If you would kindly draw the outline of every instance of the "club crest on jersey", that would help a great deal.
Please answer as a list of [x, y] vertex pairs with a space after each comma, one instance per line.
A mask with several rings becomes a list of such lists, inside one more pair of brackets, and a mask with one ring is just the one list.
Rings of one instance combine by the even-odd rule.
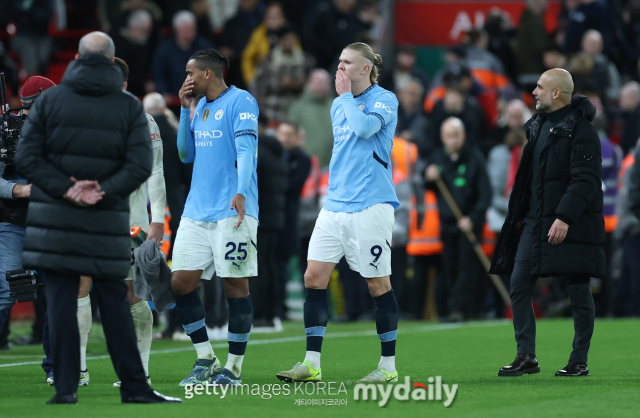
[[365, 106], [362, 104], [361, 103], [358, 107], [360, 111], [363, 111]]
[[222, 109], [221, 109], [217, 111], [214, 116], [215, 120], [219, 120], [223, 117], [223, 113], [224, 113]]
[[205, 109], [203, 115], [202, 121], [204, 122], [208, 119], [209, 113], [209, 109]]

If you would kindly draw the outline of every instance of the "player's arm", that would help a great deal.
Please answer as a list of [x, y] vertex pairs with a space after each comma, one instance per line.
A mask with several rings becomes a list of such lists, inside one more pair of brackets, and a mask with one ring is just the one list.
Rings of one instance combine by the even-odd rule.
[[259, 112], [255, 99], [251, 98], [247, 100], [242, 99], [238, 106], [238, 113], [244, 114], [245, 118], [236, 117], [233, 125], [234, 130], [237, 159], [238, 186], [236, 195], [231, 202], [231, 209], [237, 209], [239, 218], [235, 226], [236, 230], [243, 221], [245, 210], [245, 200], [250, 186], [252, 174], [254, 167], [254, 157], [256, 153], [257, 145], [257, 120]]
[[194, 161], [195, 157], [195, 141], [191, 130], [190, 109], [188, 108], [181, 108], [177, 139], [177, 145], [180, 159], [184, 163], [190, 163]]
[[348, 92], [340, 96], [345, 114], [347, 120], [350, 128], [354, 131], [359, 138], [365, 139], [369, 138], [382, 129], [383, 125], [380, 119], [374, 114], [365, 115], [362, 111], [359, 110], [354, 97], [352, 93]]
[[152, 142], [153, 146], [153, 166], [151, 175], [148, 180], [148, 189], [151, 213], [152, 217], [150, 225], [146, 232], [147, 238], [153, 240], [159, 245], [164, 235], [164, 220], [166, 201], [166, 190], [163, 165], [163, 150], [162, 141], [159, 135], [159, 129], [154, 129], [156, 137]]
[[179, 157], [183, 163], [190, 163], [194, 161], [195, 157], [195, 143], [191, 127], [192, 119], [197, 101], [192, 95], [193, 87], [193, 81], [188, 76], [179, 92], [179, 96], [181, 103], [180, 120], [178, 129], [177, 142]]

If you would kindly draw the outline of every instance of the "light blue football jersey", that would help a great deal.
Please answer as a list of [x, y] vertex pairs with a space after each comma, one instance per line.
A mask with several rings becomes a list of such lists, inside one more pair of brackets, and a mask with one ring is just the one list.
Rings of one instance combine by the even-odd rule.
[[[190, 125], [191, 135], [187, 140], [193, 140], [195, 147], [195, 155], [191, 187], [182, 216], [198, 221], [215, 222], [238, 214], [230, 208], [231, 201], [236, 194], [241, 192], [245, 197], [246, 215], [251, 216], [258, 220], [257, 157], [257, 143], [258, 139], [257, 124], [259, 109], [255, 98], [244, 90], [231, 86], [211, 102], [204, 97], [199, 101]], [[252, 167], [250, 177], [247, 181], [246, 190], [238, 190], [238, 171], [237, 167], [238, 153], [236, 138], [251, 136], [250, 147], [246, 150], [251, 152]]]
[[[334, 141], [325, 209], [337, 212], [358, 212], [377, 203], [390, 203], [396, 210], [399, 205], [392, 178], [391, 154], [397, 122], [398, 101], [394, 94], [374, 84], [356, 97], [347, 92], [333, 101], [331, 113]], [[355, 121], [348, 121], [342, 100], [355, 100], [359, 110], [366, 115], [374, 116], [380, 120], [382, 128], [367, 138], [360, 138], [356, 133]]]

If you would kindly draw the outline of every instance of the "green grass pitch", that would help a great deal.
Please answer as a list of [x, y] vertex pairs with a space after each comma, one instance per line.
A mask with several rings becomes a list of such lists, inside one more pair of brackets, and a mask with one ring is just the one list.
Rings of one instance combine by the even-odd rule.
[[[538, 322], [538, 356], [541, 374], [512, 378], [498, 378], [498, 368], [510, 363], [516, 353], [512, 324], [506, 321], [475, 322], [454, 325], [420, 322], [401, 322], [397, 341], [397, 364], [401, 381], [409, 375], [412, 382], [427, 384], [429, 377], [442, 376], [443, 383], [459, 385], [456, 399], [448, 409], [436, 401], [392, 401], [383, 409], [374, 401], [354, 401], [354, 382], [376, 368], [379, 357], [379, 346], [374, 323], [329, 324], [323, 346], [323, 382], [335, 382], [334, 394], [343, 382], [346, 390], [336, 395], [295, 393], [292, 385], [289, 395], [279, 395], [266, 399], [251, 395], [229, 395], [223, 400], [219, 396], [203, 394], [184, 401], [183, 405], [121, 405], [118, 390], [111, 385], [117, 379], [107, 354], [101, 327], [94, 324], [88, 346], [90, 386], [78, 390], [79, 405], [44, 405], [55, 391], [44, 382], [45, 376], [38, 363], [42, 357], [41, 346], [17, 347], [0, 353], [0, 417], [172, 417], [312, 417], [316, 416], [363, 417], [640, 417], [640, 320], [597, 320], [589, 358], [590, 378], [555, 378], [553, 374], [567, 363], [574, 331], [571, 320], [546, 320]], [[243, 367], [243, 381], [249, 386], [283, 384], [274, 377], [276, 372], [290, 368], [304, 357], [305, 345], [302, 322], [285, 323], [285, 331], [277, 334], [252, 334]], [[190, 343], [161, 340], [153, 342], [150, 369], [154, 388], [165, 394], [185, 398], [185, 391], [176, 385], [189, 373], [196, 358]], [[333, 400], [347, 399], [347, 405], [297, 406], [298, 399]], [[224, 365], [227, 354], [226, 343], [214, 343], [214, 349]], [[13, 327], [25, 333], [27, 328]]]

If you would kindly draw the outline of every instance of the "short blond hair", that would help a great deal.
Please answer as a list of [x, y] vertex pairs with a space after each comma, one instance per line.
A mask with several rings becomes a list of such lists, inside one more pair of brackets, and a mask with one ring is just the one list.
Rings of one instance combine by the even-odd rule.
[[370, 75], [370, 80], [372, 84], [376, 84], [378, 80], [379, 72], [379, 66], [382, 65], [382, 58], [379, 54], [375, 54], [372, 49], [369, 45], [361, 42], [357, 42], [349, 45], [344, 49], [348, 49], [360, 52], [363, 57], [373, 63], [373, 67], [372, 65]]

